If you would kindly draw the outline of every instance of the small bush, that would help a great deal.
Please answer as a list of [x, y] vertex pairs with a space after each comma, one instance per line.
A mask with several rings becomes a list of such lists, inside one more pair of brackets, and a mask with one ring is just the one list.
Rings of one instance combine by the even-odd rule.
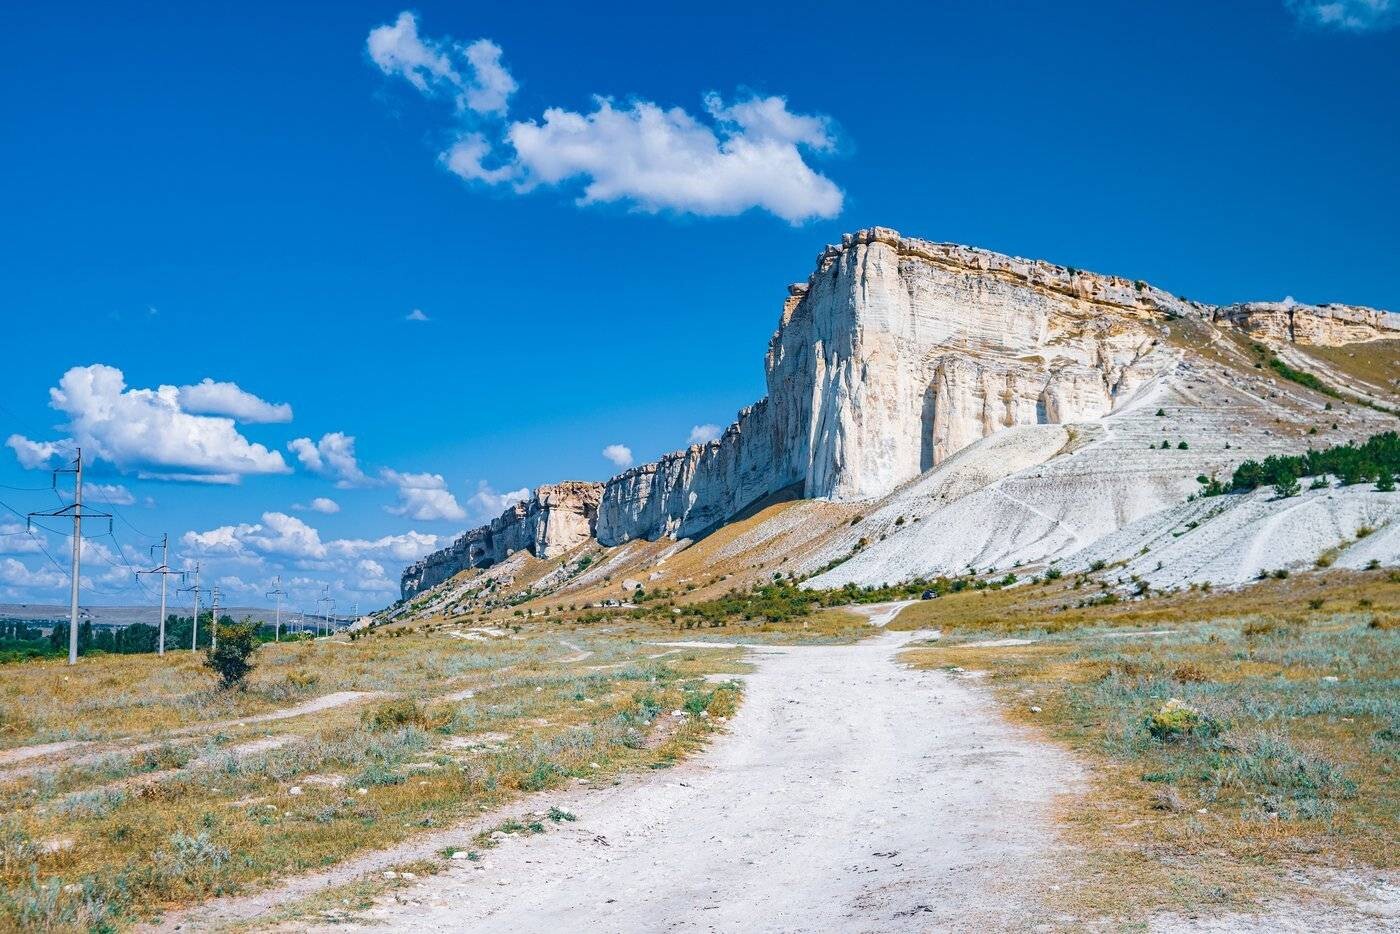
[[368, 726], [377, 731], [391, 730], [406, 726], [426, 726], [427, 722], [426, 712], [418, 702], [411, 698], [395, 698], [381, 703], [365, 713], [363, 719]]
[[1182, 683], [1204, 683], [1212, 680], [1204, 669], [1194, 663], [1186, 662], [1178, 665], [1173, 669], [1171, 677], [1175, 681]]
[[1217, 736], [1222, 731], [1219, 723], [1195, 708], [1173, 697], [1157, 711], [1146, 719], [1146, 729], [1153, 738], [1165, 742], [1178, 741], [1193, 737], [1210, 738]]
[[217, 628], [218, 646], [206, 654], [205, 665], [218, 674], [221, 688], [225, 690], [242, 686], [246, 677], [253, 667], [251, 657], [258, 647], [255, 636], [257, 626], [251, 619], [245, 619], [242, 623], [228, 624], [220, 623]]
[[404, 776], [392, 770], [380, 763], [376, 763], [369, 766], [355, 778], [353, 783], [358, 787], [392, 786], [404, 783], [406, 780]]

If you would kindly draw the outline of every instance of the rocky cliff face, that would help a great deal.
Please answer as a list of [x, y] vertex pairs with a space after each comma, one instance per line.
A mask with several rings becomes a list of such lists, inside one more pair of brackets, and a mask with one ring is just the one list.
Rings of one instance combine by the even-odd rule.
[[1013, 425], [1071, 421], [1102, 416], [1166, 362], [1155, 352], [1158, 319], [1185, 314], [1204, 316], [1209, 310], [1147, 286], [968, 248], [902, 238], [892, 230], [878, 228], [846, 237], [823, 252], [809, 281], [792, 287], [766, 358], [768, 397], [745, 411], [723, 437], [626, 472], [607, 483], [597, 529], [601, 543], [692, 534], [723, 520], [756, 499], [796, 484], [806, 496], [855, 501], [881, 496], [984, 436]]
[[1400, 339], [1400, 314], [1363, 307], [1339, 304], [1307, 305], [1294, 302], [1249, 302], [1216, 309], [1215, 320], [1237, 327], [1251, 336], [1278, 343], [1289, 342], [1314, 345], [1329, 346], [1383, 339]]
[[582, 539], [587, 528], [607, 547], [638, 538], [689, 537], [717, 526], [764, 497], [791, 489], [808, 498], [857, 502], [882, 497], [977, 441], [1009, 427], [1089, 421], [1116, 411], [1138, 390], [1178, 363], [1162, 341], [1167, 321], [1189, 317], [1268, 341], [1331, 344], [1400, 337], [1400, 315], [1351, 306], [1256, 303], [1219, 307], [1188, 301], [1144, 283], [957, 245], [906, 238], [884, 227], [845, 236], [822, 252], [808, 281], [791, 286], [765, 359], [767, 397], [742, 411], [721, 437], [628, 470], [588, 497], [572, 492], [552, 506], [542, 487], [534, 499], [405, 572], [405, 595], [467, 567], [490, 563], [521, 547], [545, 557]]
[[603, 484], [575, 481], [538, 487], [528, 499], [514, 504], [487, 525], [468, 531], [447, 548], [429, 555], [407, 568], [401, 578], [401, 595], [406, 598], [448, 579], [465, 569], [493, 565], [517, 551], [526, 550], [540, 558], [550, 558], [566, 552], [594, 537], [599, 503], [603, 493]]

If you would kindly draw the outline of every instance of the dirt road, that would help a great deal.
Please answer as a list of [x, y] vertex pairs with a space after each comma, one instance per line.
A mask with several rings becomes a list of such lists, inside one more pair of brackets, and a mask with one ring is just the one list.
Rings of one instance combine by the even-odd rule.
[[554, 803], [578, 816], [541, 836], [507, 841], [476, 864], [465, 861], [369, 909], [364, 928], [424, 931], [685, 931], [964, 930], [1026, 925], [1038, 915], [1037, 894], [1057, 851], [1049, 815], [1052, 798], [1075, 782], [1076, 768], [1067, 758], [1006, 726], [985, 696], [942, 672], [915, 672], [897, 663], [896, 654], [915, 634], [887, 633], [856, 646], [755, 648], [744, 703], [728, 734], [690, 763], [643, 783], [602, 790], [561, 792]]

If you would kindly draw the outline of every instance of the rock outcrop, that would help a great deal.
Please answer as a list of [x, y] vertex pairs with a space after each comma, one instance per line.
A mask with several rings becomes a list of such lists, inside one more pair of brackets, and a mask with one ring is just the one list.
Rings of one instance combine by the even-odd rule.
[[1158, 320], [1189, 314], [1204, 317], [1209, 309], [1144, 285], [963, 247], [907, 239], [890, 230], [877, 228], [850, 236], [823, 252], [809, 281], [792, 287], [766, 358], [768, 398], [747, 409], [721, 438], [628, 471], [608, 482], [600, 509], [598, 540], [608, 545], [634, 538], [690, 535], [723, 521], [753, 501], [796, 484], [806, 496], [852, 501], [879, 497], [982, 437], [1014, 425], [1072, 421], [1106, 415], [1118, 400], [1151, 378], [1165, 360], [1155, 351]]
[[978, 441], [1010, 427], [1088, 422], [1121, 410], [1133, 397], [1178, 365], [1181, 352], [1165, 342], [1168, 322], [1185, 318], [1271, 342], [1329, 345], [1400, 337], [1400, 315], [1353, 306], [1252, 303], [1219, 307], [1180, 298], [1146, 283], [957, 245], [906, 238], [887, 228], [871, 228], [825, 248], [806, 282], [791, 286], [765, 359], [767, 397], [742, 411], [719, 439], [677, 451], [613, 477], [597, 493], [564, 495], [567, 504], [551, 505], [545, 492], [405, 572], [405, 595], [467, 567], [486, 565], [521, 547], [545, 557], [581, 540], [587, 527], [605, 547], [637, 539], [693, 537], [729, 520], [754, 503], [784, 493], [847, 503], [881, 498]]
[[601, 483], [567, 481], [562, 483], [540, 486], [526, 499], [513, 504], [487, 525], [468, 531], [447, 548], [428, 555], [405, 570], [401, 579], [401, 592], [404, 599], [448, 579], [465, 569], [490, 566], [523, 549], [540, 558], [551, 558], [569, 551], [594, 537], [599, 505], [605, 487]]
[[1218, 308], [1214, 319], [1238, 328], [1251, 336], [1278, 343], [1288, 342], [1312, 345], [1330, 346], [1384, 339], [1400, 339], [1400, 314], [1358, 306], [1337, 304], [1309, 305], [1289, 301], [1279, 302], [1250, 302]]

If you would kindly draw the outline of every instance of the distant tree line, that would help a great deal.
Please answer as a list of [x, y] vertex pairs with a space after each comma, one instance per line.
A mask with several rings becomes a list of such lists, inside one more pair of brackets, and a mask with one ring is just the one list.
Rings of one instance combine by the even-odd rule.
[[[47, 634], [31, 621], [0, 619], [0, 663], [19, 661], [32, 658], [58, 657], [67, 655], [69, 638], [67, 620], [55, 623]], [[96, 626], [90, 621], [81, 621], [78, 630], [78, 654], [136, 654], [157, 652], [159, 631], [155, 624], [135, 623], [121, 628]], [[191, 648], [193, 617], [168, 614], [166, 624], [166, 650], [187, 650]], [[274, 635], [272, 626], [245, 620], [245, 624], [237, 624], [229, 615], [220, 615], [219, 622], [221, 629], [246, 625], [254, 642], [272, 641]], [[197, 649], [209, 649], [212, 641], [212, 613], [202, 611], [199, 615]], [[298, 637], [285, 631], [281, 634], [284, 640]]]
[[1343, 486], [1375, 482], [1381, 490], [1394, 489], [1395, 475], [1400, 472], [1400, 435], [1393, 431], [1375, 435], [1359, 445], [1352, 442], [1298, 455], [1272, 455], [1261, 461], [1247, 460], [1236, 468], [1228, 485], [1213, 478], [1197, 478], [1203, 485], [1202, 495], [1209, 496], [1248, 491], [1271, 485], [1279, 489], [1292, 489], [1300, 478], [1335, 476]]

